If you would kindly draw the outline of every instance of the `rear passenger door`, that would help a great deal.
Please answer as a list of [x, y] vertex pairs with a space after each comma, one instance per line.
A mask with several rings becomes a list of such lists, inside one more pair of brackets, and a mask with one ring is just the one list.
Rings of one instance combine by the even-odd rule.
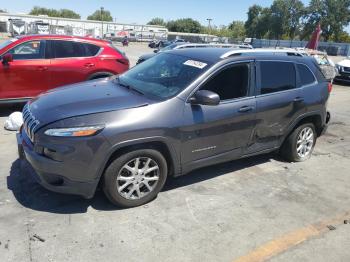
[[293, 62], [285, 61], [257, 61], [257, 86], [256, 95], [257, 111], [256, 115], [257, 119], [257, 124], [253, 136], [254, 137], [252, 145], [248, 149], [248, 153], [251, 153], [274, 148], [279, 145], [279, 139], [284, 135], [292, 121], [305, 112], [305, 108], [301, 91], [297, 81], [296, 67]]
[[74, 41], [60, 40], [50, 40], [51, 60], [50, 68], [51, 80], [51, 88], [53, 88], [69, 84], [85, 81], [96, 71], [96, 66], [97, 60], [95, 56], [98, 52], [100, 48], [97, 46], [91, 44], [78, 42]]

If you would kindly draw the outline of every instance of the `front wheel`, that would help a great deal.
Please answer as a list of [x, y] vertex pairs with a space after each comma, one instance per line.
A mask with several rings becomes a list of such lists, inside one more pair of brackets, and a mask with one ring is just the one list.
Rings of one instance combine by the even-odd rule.
[[291, 162], [301, 162], [306, 160], [310, 158], [314, 148], [316, 141], [317, 134], [316, 134], [314, 125], [312, 123], [308, 123], [302, 125], [298, 127], [291, 133], [282, 146], [281, 151], [282, 156], [287, 160]]
[[135, 207], [146, 203], [154, 199], [163, 187], [167, 177], [167, 162], [161, 153], [152, 149], [143, 149], [129, 152], [114, 160], [107, 168], [104, 175], [104, 184], [103, 189], [108, 199], [114, 204], [123, 207]]

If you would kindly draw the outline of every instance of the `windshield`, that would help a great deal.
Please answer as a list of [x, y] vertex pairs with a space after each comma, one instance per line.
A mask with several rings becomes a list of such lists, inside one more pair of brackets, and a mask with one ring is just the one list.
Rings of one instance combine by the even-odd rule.
[[0, 44], [0, 50], [12, 43], [18, 40], [19, 39], [14, 38], [12, 39], [10, 39], [1, 43]]
[[183, 90], [203, 73], [209, 69], [210, 65], [208, 62], [200, 61], [196, 61], [184, 56], [166, 53], [162, 53], [134, 67], [119, 77], [119, 81], [121, 85], [130, 87], [130, 88], [146, 95], [160, 99], [167, 99], [176, 95]]

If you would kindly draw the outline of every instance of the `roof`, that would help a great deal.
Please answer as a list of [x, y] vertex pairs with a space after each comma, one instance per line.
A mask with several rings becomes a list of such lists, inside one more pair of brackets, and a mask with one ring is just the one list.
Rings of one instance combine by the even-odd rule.
[[[234, 50], [231, 48], [217, 48], [213, 47], [215, 48], [191, 48], [175, 49], [171, 51], [167, 51], [176, 54], [177, 54], [201, 61], [205, 61], [209, 62], [214, 63], [222, 59], [221, 56], [228, 52]], [[237, 50], [241, 50], [243, 49], [239, 49]]]
[[[261, 52], [262, 49], [245, 49], [219, 48], [186, 48], [184, 49], [176, 49], [168, 52], [188, 57], [192, 59], [200, 61], [204, 61], [212, 63], [216, 63], [222, 60], [230, 58], [236, 58], [237, 60], [244, 59], [256, 59], [259, 52], [258, 58], [267, 59], [281, 59], [291, 61], [304, 61], [314, 59], [309, 57], [301, 55], [285, 55], [287, 50], [274, 52], [277, 51], [273, 49], [269, 49], [269, 52], [265, 51]], [[232, 54], [239, 54], [242, 53], [248, 54], [244, 56], [232, 56]]]
[[262, 54], [266, 53], [267, 54], [290, 54], [296, 56], [302, 56], [305, 54], [297, 50], [289, 48], [281, 49], [275, 49], [261, 48], [257, 48], [255, 49], [239, 49], [233, 50], [224, 54], [221, 58], [226, 58], [235, 55], [240, 54], [244, 54], [248, 53], [254, 55], [254, 53], [258, 53]]
[[190, 43], [187, 42], [183, 43], [173, 43], [178, 45], [173, 49], [187, 48], [196, 47], [194, 48], [199, 48], [203, 47], [208, 48], [214, 47], [219, 48], [233, 48], [248, 49], [252, 49], [251, 47], [246, 45], [230, 44], [224, 44], [202, 43]]
[[105, 40], [87, 37], [72, 36], [64, 35], [47, 34], [43, 35], [38, 34], [34, 35], [29, 35], [17, 36], [17, 38], [22, 40], [41, 39], [74, 39], [88, 42], [93, 43], [105, 44], [109, 44], [109, 41]]

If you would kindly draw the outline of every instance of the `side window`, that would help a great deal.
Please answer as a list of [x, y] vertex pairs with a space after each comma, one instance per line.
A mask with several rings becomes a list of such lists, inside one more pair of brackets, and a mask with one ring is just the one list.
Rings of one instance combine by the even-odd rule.
[[249, 64], [237, 64], [224, 69], [212, 78], [200, 88], [204, 90], [209, 90], [218, 94], [221, 100], [228, 100], [243, 97], [247, 95], [249, 87]]
[[80, 57], [84, 57], [85, 55], [85, 49], [83, 45], [83, 44], [77, 42], [71, 41], [55, 40], [53, 42], [55, 58], [61, 58]]
[[265, 94], [283, 91], [296, 88], [296, 74], [294, 64], [289, 62], [262, 61], [260, 62], [261, 82], [261, 89], [260, 93]]
[[37, 59], [43, 59], [44, 57], [44, 52], [45, 48], [44, 45], [45, 45], [44, 41], [40, 41], [36, 40], [35, 41], [31, 41], [23, 43], [11, 49], [8, 53], [12, 54], [14, 60], [18, 60]]
[[94, 56], [99, 52], [100, 48], [101, 47], [92, 44], [88, 44], [87, 43], [83, 44], [85, 48], [85, 56], [90, 57], [90, 56]]
[[300, 80], [300, 82], [301, 86], [302, 86], [314, 83], [316, 81], [314, 76], [310, 70], [307, 66], [301, 64], [297, 64], [297, 69], [299, 74]]

